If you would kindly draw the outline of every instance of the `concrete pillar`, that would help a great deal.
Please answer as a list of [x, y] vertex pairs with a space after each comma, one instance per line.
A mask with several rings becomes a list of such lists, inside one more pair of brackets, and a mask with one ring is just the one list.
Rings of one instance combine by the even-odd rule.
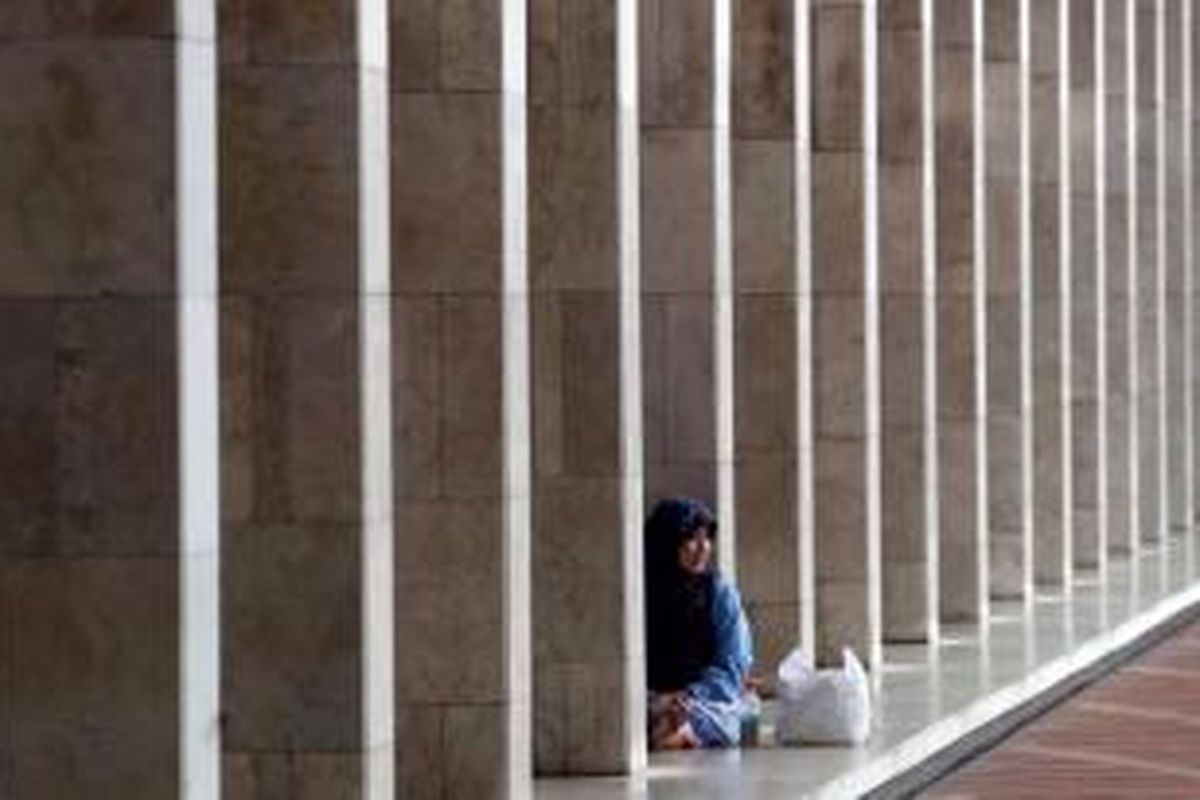
[[530, 790], [530, 547], [528, 303], [526, 261], [525, 2], [437, 4], [406, 0], [392, 4], [391, 72], [394, 335], [395, 340], [397, 741], [398, 795], [405, 797], [527, 797]]
[[[1183, 112], [1181, 121], [1183, 128], [1184, 233], [1185, 303], [1185, 324], [1187, 328], [1187, 362], [1186, 369], [1188, 398], [1187, 419], [1185, 429], [1187, 438], [1189, 482], [1187, 493], [1187, 524], [1190, 531], [1195, 532], [1198, 505], [1200, 501], [1196, 483], [1200, 476], [1200, 467], [1196, 464], [1200, 453], [1196, 438], [1199, 429], [1198, 408], [1200, 401], [1200, 370], [1197, 363], [1200, 351], [1196, 338], [1200, 329], [1197, 318], [1200, 307], [1197, 303], [1196, 246], [1196, 205], [1197, 179], [1200, 174], [1195, 162], [1195, 140], [1197, 116], [1196, 87], [1196, 58], [1198, 16], [1192, 4], [1185, 2], [1181, 30], [1183, 40]], [[1195, 573], [1197, 548], [1194, 535], [1188, 537], [1188, 568]]]
[[217, 791], [218, 742], [216, 665], [217, 421], [215, 334], [215, 130], [212, 110], [214, 39], [211, 3], [195, 3], [180, 17], [170, 3], [56, 6], [16, 1], [0, 11], [0, 88], [7, 100], [0, 111], [5, 143], [0, 152], [0, 364], [0, 526], [5, 531], [0, 551], [0, 713], [6, 729], [0, 762], [0, 794], [6, 797], [169, 797]]
[[990, 595], [999, 598], [1022, 597], [1029, 582], [1023, 525], [1025, 497], [1022, 440], [1022, 403], [1024, 374], [1022, 366], [1020, 178], [1021, 174], [1020, 61], [1020, 5], [1018, 0], [993, 0], [985, 4], [986, 188], [987, 243], [988, 466]]
[[1065, 501], [1069, 486], [1067, 430], [1064, 426], [1065, 376], [1063, 312], [1064, 240], [1069, 225], [1062, 215], [1063, 149], [1060, 98], [1065, 78], [1060, 61], [1063, 4], [1068, 0], [1051, 0], [1031, 3], [1031, 81], [1032, 259], [1033, 437], [1034, 572], [1037, 583], [1059, 587], [1069, 583], [1069, 506]]
[[737, 4], [733, 22], [733, 257], [735, 289], [735, 431], [738, 580], [754, 632], [759, 670], [767, 674], [802, 636], [802, 607], [798, 457], [798, 395], [800, 378], [797, 329], [796, 169], [793, 72], [794, 44], [793, 4], [785, 0], [748, 0]]
[[1186, 323], [1186, 276], [1184, 250], [1186, 163], [1184, 157], [1183, 46], [1184, 0], [1164, 0], [1162, 25], [1164, 65], [1164, 105], [1161, 118], [1164, 128], [1160, 139], [1164, 144], [1162, 182], [1164, 258], [1166, 377], [1165, 455], [1168, 497], [1166, 526], [1172, 535], [1181, 534], [1189, 525], [1190, 458], [1188, 345], [1190, 332]]
[[[390, 709], [383, 707], [381, 725], [367, 726], [371, 711], [390, 700], [372, 693], [391, 683], [390, 654], [370, 647], [390, 626], [389, 617], [364, 616], [390, 604], [387, 594], [367, 603], [366, 564], [390, 556], [390, 504], [386, 495], [368, 505], [368, 486], [390, 481], [389, 462], [377, 458], [370, 442], [387, 437], [388, 360], [368, 357], [367, 341], [388, 346], [386, 314], [369, 310], [369, 295], [386, 304], [386, 289], [371, 282], [386, 272], [386, 247], [368, 247], [367, 232], [387, 228], [380, 196], [386, 185], [360, 181], [360, 161], [381, 157], [363, 146], [367, 128], [359, 112], [373, 105], [377, 119], [385, 101], [381, 59], [375, 66], [374, 92], [360, 96], [360, 70], [366, 66], [356, 31], [363, 9], [350, 3], [332, 20], [303, 14], [287, 3], [262, 3], [246, 8], [222, 7], [220, 24], [222, 403], [223, 482], [222, 525], [222, 634], [224, 795], [234, 798], [316, 793], [345, 798], [391, 785]], [[376, 143], [386, 135], [381, 122], [375, 125]]]
[[1108, 505], [1107, 526], [1110, 553], [1128, 553], [1136, 549], [1132, 460], [1133, 406], [1131, 315], [1132, 309], [1129, 281], [1130, 247], [1130, 174], [1128, 168], [1129, 124], [1129, 59], [1132, 53], [1128, 23], [1128, 0], [1105, 0], [1104, 15], [1106, 34], [1104, 51], [1105, 93], [1105, 196], [1106, 222], [1102, 249], [1106, 267], [1106, 392], [1107, 414], [1106, 449], [1107, 479], [1105, 495]]
[[932, 389], [928, 381], [930, 342], [926, 341], [927, 317], [933, 314], [931, 293], [927, 292], [925, 223], [926, 205], [925, 116], [924, 112], [926, 51], [932, 44], [932, 30], [918, 0], [884, 4], [879, 13], [879, 157], [880, 161], [879, 230], [881, 311], [880, 326], [882, 396], [882, 467], [883, 637], [889, 641], [925, 641], [935, 635], [936, 615], [930, 613], [931, 599], [937, 596], [936, 573], [931, 574], [930, 533], [935, 522], [928, 508], [932, 467], [926, 447], [926, 406]]
[[1099, 503], [1099, 446], [1103, 395], [1099, 382], [1099, 273], [1097, 268], [1096, 219], [1097, 195], [1096, 151], [1096, 65], [1095, 34], [1097, 7], [1095, 0], [1070, 0], [1068, 43], [1069, 80], [1069, 114], [1068, 127], [1070, 186], [1069, 202], [1071, 267], [1070, 272], [1070, 425], [1072, 521], [1071, 548], [1075, 566], [1090, 569], [1099, 567], [1104, 548]]
[[[637, 561], [642, 545], [641, 468], [627, 460], [622, 396], [639, 380], [639, 359], [624, 360], [621, 331], [639, 305], [623, 302], [627, 279], [623, 205], [637, 186], [621, 187], [623, 162], [636, 156], [618, 143], [619, 130], [637, 109], [621, 106], [617, 62], [629, 43], [620, 41], [630, 5], [554, 2], [535, 6], [530, 21], [530, 272], [533, 361], [533, 584], [535, 768], [540, 774], [629, 773], [640, 756], [642, 697], [630, 685], [640, 673], [641, 630], [628, 625], [630, 607], [638, 596], [627, 582], [627, 564]], [[640, 482], [632, 498], [625, 488], [629, 478]]]
[[942, 0], [935, 5], [937, 151], [936, 162], [938, 283], [937, 288], [937, 384], [939, 460], [941, 617], [943, 621], [973, 621], [986, 618], [988, 587], [986, 448], [986, 254], [983, 247], [983, 166], [985, 162], [983, 115], [982, 3]]
[[811, 310], [814, 435], [813, 514], [817, 600], [817, 656], [824, 662], [838, 657], [841, 646], [851, 646], [872, 666], [881, 660], [879, 489], [878, 365], [875, 136], [876, 2], [866, 0], [836, 4], [819, 3], [811, 8], [812, 60], [812, 237]]
[[1161, 539], [1161, 482], [1159, 405], [1161, 393], [1159, 363], [1160, 342], [1158, 329], [1160, 264], [1158, 249], [1158, 219], [1156, 59], [1156, 0], [1134, 0], [1134, 112], [1133, 127], [1136, 132], [1133, 180], [1136, 193], [1136, 223], [1132, 250], [1136, 265], [1136, 311], [1138, 363], [1137, 409], [1138, 443], [1138, 534], [1143, 542], [1156, 543]]
[[714, 134], [714, 4], [691, 0], [650, 0], [639, 4], [639, 119], [641, 127], [641, 244], [644, 350], [646, 497], [650, 502], [665, 496], [686, 495], [697, 497], [715, 508], [717, 497], [717, 449], [715, 285], [716, 242]]

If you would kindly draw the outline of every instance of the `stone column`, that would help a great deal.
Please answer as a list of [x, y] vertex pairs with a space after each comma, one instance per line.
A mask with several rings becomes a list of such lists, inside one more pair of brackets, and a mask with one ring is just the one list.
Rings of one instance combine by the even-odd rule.
[[212, 5], [198, 2], [180, 19], [171, 3], [56, 5], [32, 2], [7, 2], [0, 14], [0, 125], [5, 131], [0, 156], [0, 395], [0, 599], [0, 713], [5, 729], [0, 765], [0, 795], [7, 797], [179, 797], [186, 780], [203, 791], [216, 790], [216, 643], [198, 629], [198, 617], [216, 613], [214, 492], [216, 476], [215, 269], [212, 84]]
[[1165, 524], [1172, 535], [1180, 535], [1189, 525], [1190, 458], [1188, 344], [1190, 332], [1186, 323], [1186, 275], [1184, 262], [1185, 186], [1187, 171], [1184, 156], [1183, 52], [1184, 4], [1189, 0], [1164, 0], [1162, 26], [1164, 57], [1164, 106], [1161, 119], [1165, 127], [1160, 139], [1166, 147], [1162, 157], [1163, 226], [1165, 269], [1164, 282], [1165, 298], [1166, 396], [1165, 439], [1168, 500]]
[[882, 466], [883, 637], [889, 641], [927, 641], [934, 632], [937, 616], [930, 613], [930, 601], [937, 596], [936, 574], [931, 574], [930, 529], [936, 522], [928, 512], [932, 454], [926, 451], [926, 402], [932, 387], [928, 385], [927, 317], [933, 313], [927, 288], [926, 240], [925, 81], [926, 48], [931, 45], [932, 30], [918, 0], [884, 3], [879, 13], [880, 171], [879, 212], [880, 289], [881, 293]]
[[694, 0], [647, 0], [639, 4], [639, 55], [641, 147], [641, 247], [644, 335], [645, 420], [646, 498], [651, 503], [664, 496], [690, 495], [715, 507], [717, 498], [717, 446], [715, 292], [716, 240], [714, 177], [714, 5]]
[[621, 701], [633, 696], [635, 661], [641, 658], [641, 632], [626, 625], [638, 594], [627, 584], [628, 562], [640, 563], [642, 517], [640, 489], [631, 503], [625, 480], [641, 477], [640, 465], [626, 461], [622, 396], [638, 379], [638, 360], [624, 361], [620, 331], [638, 305], [621, 303], [626, 282], [623, 205], [636, 187], [621, 187], [622, 165], [637, 155], [618, 145], [618, 132], [636, 108], [621, 107], [618, 91], [618, 54], [623, 52], [621, 14], [630, 12], [630, 5], [553, 2], [534, 6], [530, 30], [530, 273], [533, 356], [533, 584], [535, 768], [540, 774], [627, 773], [632, 769], [641, 737], [640, 697], [635, 707]]
[[[530, 555], [529, 420], [525, 167], [525, 2], [434, 3], [400, 0], [391, 5], [392, 202], [396, 437], [396, 702], [398, 794], [403, 797], [527, 797], [530, 793]], [[591, 543], [577, 540], [579, 554]]]
[[1195, 150], [1197, 114], [1196, 89], [1196, 55], [1198, 14], [1191, 3], [1185, 3], [1181, 33], [1184, 40], [1183, 51], [1183, 154], [1184, 209], [1185, 323], [1187, 329], [1187, 389], [1189, 396], [1186, 427], [1189, 479], [1187, 525], [1192, 534], [1188, 539], [1188, 568], [1195, 572], [1197, 551], [1195, 529], [1200, 498], [1196, 483], [1200, 476], [1200, 467], [1197, 463], [1200, 453], [1196, 438], [1200, 425], [1198, 416], [1200, 401], [1200, 367], [1197, 363], [1200, 353], [1197, 337], [1200, 327], [1197, 319], [1200, 308], [1196, 294], [1198, 286], [1196, 271], [1196, 182], [1200, 172], [1195, 163]]
[[794, 4], [785, 0], [746, 0], [735, 5], [733, 61], [733, 193], [735, 313], [735, 393], [736, 517], [738, 521], [738, 580], [754, 632], [759, 670], [767, 674], [800, 639], [802, 614], [798, 458], [798, 395], [800, 379], [797, 328], [796, 182], [793, 102]]
[[1105, 47], [1105, 188], [1106, 220], [1102, 251], [1105, 257], [1106, 288], [1107, 426], [1106, 446], [1107, 480], [1105, 495], [1108, 503], [1107, 523], [1109, 550], [1116, 555], [1134, 550], [1132, 446], [1132, 403], [1131, 360], [1132, 356], [1131, 321], [1132, 308], [1129, 284], [1130, 177], [1128, 167], [1128, 72], [1131, 53], [1127, 10], [1128, 0], [1105, 0], [1104, 15], [1106, 32]]
[[1018, 0], [990, 0], [985, 5], [985, 36], [987, 273], [988, 437], [988, 464], [990, 595], [999, 598], [1022, 597], [1029, 582], [1023, 525], [1025, 497], [1022, 440], [1022, 404], [1024, 373], [1022, 368], [1021, 241], [1020, 208], [1021, 147], [1019, 35], [1020, 7]]
[[1090, 569], [1099, 567], [1102, 549], [1102, 521], [1099, 514], [1099, 452], [1102, 394], [1098, 380], [1099, 327], [1098, 322], [1100, 280], [1097, 267], [1096, 222], [1097, 193], [1096, 156], [1096, 78], [1095, 33], [1097, 6], [1095, 0], [1070, 0], [1068, 39], [1069, 85], [1069, 154], [1066, 164], [1070, 172], [1069, 212], [1071, 264], [1070, 279], [1070, 402], [1071, 496], [1073, 501], [1071, 542], [1074, 565]]
[[[221, 7], [220, 125], [221, 130], [223, 578], [224, 794], [232, 798], [283, 795], [359, 796], [391, 785], [389, 708], [390, 654], [371, 646], [382, 632], [390, 641], [390, 617], [363, 616], [391, 603], [388, 595], [368, 597], [367, 563], [390, 560], [390, 503], [369, 488], [390, 483], [390, 464], [372, 448], [388, 439], [387, 384], [386, 238], [380, 241], [383, 182], [364, 182], [360, 176], [387, 170], [386, 149], [365, 146], [367, 134], [384, 139], [382, 45], [368, 57], [356, 32], [361, 23], [382, 29], [383, 19], [360, 20], [363, 7], [346, 3], [332, 18], [307, 14], [286, 2]], [[374, 90], [359, 95], [367, 60], [374, 59]], [[372, 342], [384, 346], [383, 358], [372, 357]]]
[[939, 460], [941, 620], [946, 621], [975, 621], [984, 618], [987, 599], [986, 502], [986, 437], [982, 436], [986, 398], [979, 393], [986, 385], [986, 356], [983, 337], [985, 273], [981, 236], [982, 169], [982, 84], [979, 29], [975, 14], [982, 14], [982, 3], [944, 0], [936, 4], [935, 38], [937, 141], [936, 163], [938, 284], [937, 289], [937, 385]]
[[1156, 57], [1156, 0], [1134, 0], [1134, 34], [1135, 110], [1134, 127], [1136, 133], [1133, 183], [1136, 191], [1136, 226], [1132, 249], [1135, 258], [1137, 279], [1135, 313], [1137, 328], [1136, 347], [1138, 351], [1137, 422], [1138, 430], [1138, 534], [1143, 542], [1156, 543], [1161, 539], [1161, 499], [1159, 403], [1160, 388], [1158, 319], [1160, 266], [1158, 250]]
[[870, 0], [839, 3], [819, 3], [811, 7], [812, 63], [812, 237], [811, 310], [814, 435], [813, 514], [817, 601], [817, 657], [824, 662], [839, 657], [841, 646], [851, 646], [873, 666], [881, 657], [878, 426], [878, 360], [876, 241], [874, 114], [876, 3]]
[[1032, 265], [1033, 429], [1034, 562], [1035, 580], [1044, 585], [1063, 586], [1068, 582], [1068, 508], [1064, 502], [1068, 477], [1066, 473], [1067, 432], [1064, 428], [1064, 332], [1062, 324], [1062, 277], [1064, 273], [1062, 238], [1066, 229], [1061, 211], [1061, 122], [1059, 96], [1064, 78], [1059, 60], [1062, 13], [1059, 5], [1069, 0], [1035, 0], [1031, 4], [1031, 73]]

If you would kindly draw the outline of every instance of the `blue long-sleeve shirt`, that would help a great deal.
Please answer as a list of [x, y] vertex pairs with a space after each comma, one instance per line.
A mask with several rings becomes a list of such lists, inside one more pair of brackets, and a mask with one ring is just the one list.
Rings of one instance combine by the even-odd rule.
[[744, 693], [745, 681], [753, 661], [753, 648], [750, 630], [737, 589], [728, 581], [718, 576], [714, 585], [712, 612], [715, 632], [715, 655], [712, 664], [705, 668], [698, 679], [688, 686], [686, 691], [689, 701], [689, 720], [696, 735], [705, 747], [719, 747], [737, 745], [740, 739], [741, 722], [745, 711]]

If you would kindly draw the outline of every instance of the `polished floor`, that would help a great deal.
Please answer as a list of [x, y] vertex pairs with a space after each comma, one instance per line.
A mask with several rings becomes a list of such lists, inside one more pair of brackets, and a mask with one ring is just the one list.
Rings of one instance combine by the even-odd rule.
[[[1107, 657], [1126, 651], [1170, 621], [1200, 610], [1200, 542], [1179, 537], [1164, 547], [1146, 548], [1136, 560], [1113, 559], [1105, 576], [1080, 574], [1070, 590], [1039, 594], [1032, 603], [994, 603], [988, 625], [946, 629], [938, 646], [888, 646], [884, 671], [876, 677], [874, 730], [868, 743], [858, 748], [775, 747], [768, 717], [761, 747], [731, 752], [655, 754], [644, 773], [628, 777], [541, 779], [536, 784], [537, 800], [611, 800], [635, 798], [676, 798], [769, 800], [810, 796], [853, 797], [888, 786], [896, 777], [918, 771], [932, 758], [1013, 711], [1045, 699], [1052, 688], [1083, 673]], [[1160, 680], [1163, 696], [1157, 709], [1172, 704], [1175, 692], [1192, 701], [1200, 697], [1200, 671], [1186, 677], [1134, 673], [1095, 702], [1127, 703], [1119, 688], [1130, 682]], [[1150, 669], [1176, 669], [1187, 652], [1155, 649]], [[1200, 768], [1194, 749], [1189, 759], [1178, 761], [1189, 777]], [[1049, 747], [1043, 739], [1026, 746]]]
[[1200, 798], [1200, 622], [1195, 622], [1153, 649], [1086, 688], [934, 786], [928, 795], [943, 799], [1063, 797]]

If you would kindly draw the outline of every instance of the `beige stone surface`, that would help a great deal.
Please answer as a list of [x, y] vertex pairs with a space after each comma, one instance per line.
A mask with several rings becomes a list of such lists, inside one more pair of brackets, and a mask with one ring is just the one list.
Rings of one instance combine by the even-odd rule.
[[92, 38], [160, 38], [172, 34], [175, 28], [171, 5], [161, 0], [116, 0], [99, 4], [81, 0], [59, 0], [55, 2], [44, 2], [40, 0], [13, 0], [0, 11], [0, 35], [7, 39], [24, 39], [67, 38], [85, 36]]
[[940, 612], [941, 622], [977, 621], [982, 596], [980, 583], [983, 579], [975, 565], [977, 561], [977, 533], [976, 508], [979, 476], [976, 467], [976, 434], [974, 422], [940, 417], [938, 434], [940, 484], [938, 488], [939, 516]]
[[864, 437], [866, 433], [866, 402], [865, 355], [866, 324], [862, 298], [851, 295], [820, 295], [813, 302], [813, 344], [817, 362], [814, 367], [813, 392], [815, 429], [817, 437]]
[[921, 5], [919, 0], [881, 0], [878, 4], [878, 17], [881, 30], [912, 30], [920, 28], [921, 20]]
[[748, 0], [733, 5], [733, 115], [735, 135], [740, 138], [769, 138], [789, 141], [794, 126], [793, 117], [793, 4], [784, 0]]
[[294, 297], [228, 298], [221, 309], [225, 413], [223, 417], [223, 469], [236, 480], [227, 481], [223, 516], [226, 521], [353, 521], [360, 513], [358, 462], [357, 314], [355, 301], [348, 298]]
[[863, 59], [861, 39], [863, 10], [856, 6], [819, 6], [813, 9], [812, 24], [812, 77], [813, 99], [812, 113], [814, 150], [824, 152], [862, 150], [862, 103]]
[[0, 251], [6, 255], [5, 269], [0, 270], [0, 292], [7, 296], [33, 296], [164, 293], [174, 289], [174, 247], [173, 142], [169, 125], [162, 122], [173, 114], [172, 53], [166, 42], [79, 38], [13, 43], [0, 48], [0, 95], [9, 98], [0, 109], [0, 127], [5, 130], [5, 146], [0, 149]]
[[400, 708], [396, 719], [399, 735], [406, 746], [397, 750], [397, 795], [416, 800], [434, 800], [445, 797], [482, 798], [502, 798], [506, 796], [505, 743], [506, 735], [505, 720], [510, 712], [506, 706], [494, 704], [460, 706], [418, 705]]
[[926, 594], [929, 590], [924, 563], [901, 563], [897, 564], [885, 564], [885, 579], [883, 585], [883, 634], [886, 642], [895, 643], [927, 642], [929, 638], [929, 626], [927, 622]]
[[[250, 293], [268, 296], [282, 292], [354, 292], [357, 286], [358, 261], [356, 257], [355, 88], [345, 72], [328, 68], [315, 75], [311, 66], [254, 66], [226, 65], [221, 71], [220, 204], [227, 212], [221, 216], [221, 289], [227, 293]], [[300, 225], [306, 235], [296, 235]]]
[[361, 747], [360, 670], [359, 526], [352, 524], [288, 524], [277, 522], [226, 524], [222, 555], [223, 671], [224, 743], [227, 750], [354, 750]]
[[[397, 540], [396, 613], [397, 641], [420, 642], [422, 646], [406, 648], [397, 662], [398, 706], [419, 703], [457, 704], [500, 701], [504, 693], [501, 564], [500, 504], [494, 500], [446, 500], [425, 503], [409, 502], [398, 506], [396, 527], [405, 534]], [[463, 597], [463, 587], [474, 587], [469, 597]], [[441, 565], [435, 571], [427, 565]]]
[[817, 662], [832, 666], [840, 665], [843, 647], [851, 647], [861, 660], [869, 650], [873, 636], [867, 625], [867, 589], [863, 579], [852, 580], [826, 579], [822, 577], [817, 584]]
[[493, 93], [448, 93], [436, 94], [394, 94], [392, 98], [392, 288], [401, 292], [498, 291], [500, 284], [500, 249], [501, 223], [499, 115], [499, 100]]
[[900, 292], [914, 294], [922, 292], [924, 281], [922, 251], [924, 247], [922, 225], [922, 172], [918, 165], [905, 164], [896, 166], [883, 165], [880, 172], [879, 225], [880, 290], [885, 293]]
[[[593, 665], [595, 669], [619, 669], [620, 655], [630, 647], [623, 616], [629, 590], [623, 586], [622, 573], [624, 558], [620, 537], [622, 522], [621, 487], [617, 479], [539, 479], [535, 483], [533, 566], [533, 624], [537, 682], [566, 664]], [[620, 764], [620, 736], [616, 736], [618, 747], [594, 755], [598, 761], [608, 761], [611, 769]], [[622, 683], [620, 675], [608, 677], [609, 682]]]
[[863, 255], [863, 158], [859, 152], [835, 153], [815, 153], [812, 157], [812, 192], [815, 199], [812, 210], [812, 288], [815, 293], [841, 293], [850, 294], [861, 292], [864, 284]]
[[[973, 61], [970, 49], [949, 48], [939, 44], [934, 56], [934, 109], [937, 128], [936, 147], [939, 165], [943, 163], [957, 165], [970, 164], [973, 158], [974, 140], [972, 115], [973, 99]], [[970, 3], [953, 3], [968, 8]]]
[[[837, 438], [818, 438], [815, 445], [814, 507], [815, 527], [818, 532], [817, 551], [817, 568], [818, 584], [827, 580], [853, 578], [860, 581], [865, 579], [867, 567], [865, 556], [866, 526], [865, 492], [866, 472], [865, 447], [861, 439]], [[818, 615], [818, 628], [823, 623]]]
[[1019, 58], [1019, 18], [1020, 0], [988, 0], [983, 3], [984, 24], [985, 57], [990, 62], [1005, 62], [1015, 64]]
[[613, 111], [604, 109], [594, 110], [548, 105], [531, 109], [530, 120], [530, 254], [530, 285], [532, 290], [614, 290], [617, 285], [617, 177]]
[[355, 754], [316, 752], [262, 753], [228, 754], [223, 765], [222, 796], [235, 800], [283, 800], [288, 797], [303, 800], [350, 800], [361, 795], [361, 757]]
[[169, 797], [178, 792], [180, 765], [176, 746], [178, 719], [177, 560], [159, 557], [79, 558], [6, 559], [0, 566], [0, 623], [8, 644], [0, 653], [0, 674], [4, 679], [0, 702], [6, 718], [5, 749], [9, 755], [4, 786], [12, 797], [82, 797], [100, 792], [120, 797]]
[[926, 533], [925, 490], [927, 462], [923, 432], [919, 429], [892, 430], [885, 427], [882, 439], [882, 552], [883, 566], [882, 583], [884, 618], [883, 636], [885, 641], [903, 641], [926, 636], [928, 626], [925, 596], [933, 589], [927, 585], [925, 570], [928, 557]]
[[795, 328], [796, 302], [788, 295], [738, 294], [735, 309], [735, 449], [740, 460], [762, 455], [773, 456], [784, 454], [794, 457], [797, 446], [797, 380]]
[[712, 4], [683, 0], [646, 0], [638, 4], [639, 58], [639, 108], [642, 124], [649, 127], [706, 128], [712, 125], [711, 95], [713, 78], [712, 19]]
[[890, 430], [919, 431], [923, 425], [925, 388], [924, 372], [927, 355], [924, 351], [924, 299], [921, 295], [899, 294], [885, 294], [881, 299], [881, 319], [880, 338], [882, 350], [881, 378], [882, 382], [882, 417], [885, 433]]
[[712, 284], [714, 223], [713, 219], [711, 131], [643, 128], [641, 144], [641, 222], [642, 288], [644, 292], [671, 293], [711, 291]]
[[733, 146], [733, 211], [735, 278], [738, 291], [792, 294], [796, 285], [796, 246], [794, 180], [794, 147], [791, 141], [738, 139]]
[[885, 163], [920, 163], [922, 150], [921, 61], [922, 32], [919, 28], [881, 31], [879, 42], [879, 141], [880, 159]]
[[738, 500], [738, 583], [744, 599], [749, 604], [771, 603], [796, 605], [799, 601], [800, 586], [796, 508], [797, 467], [793, 454], [760, 454], [737, 461], [736, 488]]
[[973, 306], [970, 297], [942, 296], [938, 298], [938, 357], [937, 361], [938, 377], [938, 419], [962, 421], [973, 421], [976, 414], [976, 397], [975, 372], [977, 365], [977, 348], [973, 331]]
[[968, 51], [972, 45], [972, 30], [973, 22], [972, 3], [956, 2], [956, 0], [934, 0], [934, 12], [936, 23], [936, 44], [939, 49]]

